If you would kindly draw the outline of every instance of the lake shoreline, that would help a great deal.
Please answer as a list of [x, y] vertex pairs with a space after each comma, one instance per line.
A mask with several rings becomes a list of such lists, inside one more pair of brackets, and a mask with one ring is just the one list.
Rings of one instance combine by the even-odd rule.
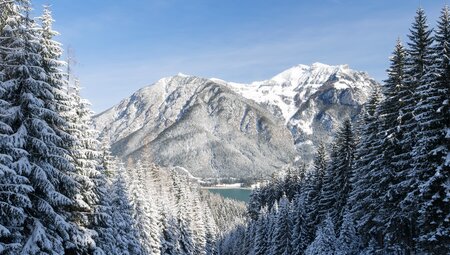
[[253, 190], [253, 188], [249, 187], [242, 187], [226, 186], [204, 186], [200, 188], [203, 189], [234, 189], [249, 190]]

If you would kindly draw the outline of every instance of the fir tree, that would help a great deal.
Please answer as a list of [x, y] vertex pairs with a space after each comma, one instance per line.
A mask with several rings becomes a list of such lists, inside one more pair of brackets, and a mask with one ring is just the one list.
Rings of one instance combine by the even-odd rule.
[[[408, 195], [407, 200], [408, 205], [415, 206], [420, 202], [420, 207], [418, 223], [419, 235], [418, 239], [419, 243], [417, 249], [426, 252], [450, 253], [450, 208], [449, 199], [450, 190], [448, 183], [450, 176], [449, 150], [450, 144], [449, 127], [450, 113], [449, 109], [450, 79], [450, 17], [447, 5], [443, 10], [437, 28], [435, 38], [436, 43], [433, 49], [434, 64], [431, 69], [424, 77], [423, 82], [415, 92], [416, 98], [421, 98], [414, 110], [415, 119], [418, 123], [416, 131], [420, 136], [412, 151], [413, 167], [414, 172], [412, 189]], [[421, 200], [416, 202], [417, 198]]]
[[247, 207], [248, 209], [248, 214], [251, 219], [256, 220], [258, 219], [260, 210], [261, 210], [262, 205], [261, 204], [261, 192], [260, 188], [255, 188], [252, 192], [250, 196], [249, 202]]
[[287, 171], [286, 175], [284, 178], [284, 183], [283, 185], [285, 194], [289, 201], [293, 201], [292, 200], [297, 192], [299, 191], [301, 182], [302, 182], [303, 177], [301, 176], [304, 175], [306, 167], [305, 166], [301, 166], [297, 168], [288, 168]]
[[316, 157], [315, 157], [313, 166], [313, 170], [306, 179], [305, 184], [307, 188], [303, 192], [306, 197], [305, 208], [306, 212], [306, 218], [305, 218], [307, 229], [308, 235], [307, 237], [308, 243], [313, 241], [316, 230], [316, 228], [320, 223], [321, 219], [319, 213], [319, 205], [321, 197], [321, 193], [323, 186], [324, 178], [327, 170], [328, 164], [328, 158], [324, 143], [320, 143], [318, 148]]
[[195, 254], [206, 254], [206, 233], [205, 226], [204, 217], [199, 199], [199, 198], [195, 192], [192, 197], [188, 198], [189, 201], [192, 201], [191, 212], [190, 218], [192, 219], [190, 228], [192, 229], [193, 240], [195, 247]]
[[269, 244], [268, 242], [269, 238], [267, 216], [267, 207], [263, 207], [260, 213], [259, 214], [258, 219], [256, 222], [256, 229], [255, 240], [253, 249], [252, 254], [258, 255], [262, 255], [266, 254], [269, 250]]
[[247, 223], [244, 240], [244, 244], [242, 248], [242, 254], [251, 254], [252, 248], [253, 250], [255, 235], [256, 237], [256, 221], [251, 221]]
[[381, 100], [381, 96], [379, 90], [375, 90], [373, 94], [365, 106], [364, 117], [363, 115], [360, 131], [361, 138], [357, 146], [355, 154], [355, 161], [353, 165], [353, 172], [351, 181], [352, 189], [347, 206], [350, 208], [351, 217], [358, 222], [358, 228], [365, 238], [370, 239], [371, 229], [373, 226], [379, 204], [375, 198], [379, 191], [372, 186], [378, 185], [379, 173], [379, 169], [380, 155], [382, 155], [382, 147], [380, 144], [381, 129], [382, 123], [379, 114], [378, 107]]
[[[400, 108], [400, 124], [398, 127], [400, 151], [393, 156], [393, 163], [396, 167], [395, 179], [391, 191], [390, 202], [402, 204], [399, 209], [392, 207], [390, 218], [391, 223], [387, 224], [393, 228], [386, 233], [388, 245], [393, 244], [401, 250], [415, 250], [414, 238], [417, 234], [417, 210], [414, 209], [418, 206], [416, 199], [409, 199], [408, 195], [414, 187], [415, 178], [412, 172], [412, 163], [411, 151], [417, 140], [417, 122], [414, 117], [414, 107], [424, 98], [418, 97], [413, 92], [417, 90], [422, 84], [428, 83], [427, 74], [430, 70], [432, 62], [432, 47], [433, 39], [431, 35], [432, 30], [428, 28], [427, 22], [424, 10], [420, 8], [417, 12], [414, 22], [410, 31], [408, 47], [409, 46], [405, 72], [406, 80], [405, 84], [406, 88], [400, 99], [403, 105]], [[397, 230], [400, 226], [401, 231]]]
[[270, 254], [275, 255], [287, 255], [291, 254], [291, 242], [290, 238], [291, 228], [292, 223], [291, 223], [289, 202], [285, 194], [280, 200], [278, 211], [275, 215], [275, 221], [273, 234], [272, 239], [272, 246], [270, 250]]
[[322, 190], [321, 199], [319, 203], [319, 212], [323, 215], [328, 213], [334, 222], [336, 222], [336, 229], [339, 230], [342, 223], [343, 214], [343, 210], [347, 202], [349, 194], [351, 190], [350, 180], [354, 156], [355, 144], [355, 139], [350, 120], [346, 120], [336, 135], [336, 140], [330, 160], [330, 165], [327, 170]]
[[401, 98], [409, 92], [406, 83], [406, 63], [407, 53], [399, 39], [390, 59], [392, 63], [387, 71], [389, 77], [385, 82], [383, 92], [385, 98], [380, 105], [380, 118], [382, 122], [381, 129], [379, 135], [379, 144], [375, 145], [374, 149], [378, 150], [381, 156], [372, 163], [370, 169], [370, 173], [365, 177], [370, 186], [369, 193], [366, 198], [367, 206], [372, 209], [366, 210], [364, 218], [356, 214], [352, 215], [357, 222], [357, 226], [361, 231], [365, 245], [368, 245], [369, 240], [377, 243], [379, 247], [385, 246], [385, 235], [388, 229], [396, 227], [395, 223], [390, 222], [390, 212], [397, 209], [397, 202], [393, 198], [394, 195], [390, 188], [395, 182], [395, 173], [398, 167], [395, 165], [393, 157], [401, 152], [401, 147], [399, 143], [401, 136], [398, 128], [401, 124], [400, 119], [400, 109], [405, 105]]
[[297, 194], [292, 204], [292, 222], [293, 226], [291, 232], [291, 239], [292, 255], [303, 255], [309, 243], [308, 223], [307, 221], [305, 209], [305, 200], [303, 194]]
[[360, 241], [356, 232], [356, 229], [354, 225], [354, 222], [348, 210], [347, 209], [344, 213], [343, 223], [340, 232], [338, 240], [338, 253], [336, 254], [345, 255], [350, 255], [357, 254], [359, 253]]
[[[4, 65], [3, 58], [7, 56], [0, 53], [0, 136], [0, 230], [0, 254], [17, 254], [21, 249], [24, 236], [20, 230], [27, 216], [25, 209], [31, 207], [31, 202], [28, 196], [33, 189], [29, 184], [28, 179], [24, 176], [22, 164], [27, 162], [15, 161], [18, 159], [25, 159], [27, 153], [18, 147], [13, 139], [13, 130], [9, 124], [14, 116], [10, 115], [14, 111], [11, 107], [10, 103], [4, 100], [7, 96], [4, 82], [5, 78], [3, 70], [6, 66]], [[0, 4], [2, 8], [0, 15], [0, 35], [7, 35], [9, 27], [6, 22], [7, 18], [14, 13], [14, 7], [13, 2], [1, 1]]]
[[184, 192], [184, 188], [174, 173], [172, 176], [174, 183], [176, 202], [176, 213], [177, 225], [179, 229], [178, 244], [176, 248], [177, 254], [194, 254], [195, 245], [193, 241], [193, 234], [191, 228], [190, 229], [191, 223], [191, 219], [188, 214], [189, 211], [186, 196], [186, 192]]
[[[216, 223], [214, 221], [211, 210], [207, 210], [204, 217], [205, 221], [206, 234], [205, 235], [206, 240], [205, 251], [207, 255], [212, 255], [216, 254], [217, 231]], [[247, 240], [248, 247], [245, 249], [249, 252], [253, 246], [254, 234], [254, 230], [253, 230], [251, 235], [246, 236]]]
[[309, 245], [305, 253], [307, 255], [313, 255], [332, 254], [336, 254], [338, 250], [336, 246], [337, 245], [337, 241], [334, 229], [335, 228], [332, 221], [330, 216], [328, 214], [324, 220], [321, 226], [318, 228], [315, 240]]
[[15, 3], [15, 12], [8, 17], [7, 22], [8, 29], [3, 29], [0, 44], [2, 48], [3, 77], [2, 86], [5, 90], [4, 100], [10, 104], [13, 110], [11, 117], [6, 122], [11, 128], [15, 145], [29, 154], [13, 159], [20, 161], [23, 173], [28, 179], [34, 190], [29, 197], [32, 205], [24, 225], [25, 244], [21, 253], [35, 254], [40, 252], [47, 253], [51, 250], [55, 252], [70, 252], [77, 249], [71, 234], [78, 231], [76, 226], [67, 221], [66, 215], [70, 214], [70, 208], [73, 204], [73, 198], [80, 192], [79, 185], [71, 176], [75, 169], [69, 160], [70, 156], [65, 149], [66, 143], [71, 142], [70, 136], [62, 131], [61, 127], [66, 125], [65, 120], [57, 113], [58, 97], [60, 90], [59, 83], [50, 83], [51, 75], [46, 68], [45, 61], [45, 48], [41, 43], [41, 35], [37, 26], [29, 17], [29, 4], [26, 0]]
[[[28, 196], [33, 190], [29, 183], [28, 179], [21, 174], [20, 162], [13, 162], [13, 158], [20, 156], [27, 156], [24, 152], [19, 149], [14, 147], [13, 142], [10, 137], [12, 129], [7, 124], [0, 122], [0, 216], [0, 254], [18, 254], [24, 237], [19, 229], [25, 221], [27, 216], [26, 209], [31, 207], [31, 202]], [[5, 117], [9, 114], [4, 110], [8, 108], [7, 103], [0, 100], [0, 115]]]
[[161, 240], [161, 254], [166, 255], [174, 255], [178, 254], [176, 248], [177, 250], [177, 242], [179, 234], [178, 230], [177, 225], [176, 219], [172, 217], [167, 217], [165, 212], [163, 210], [162, 214], [164, 222], [163, 223], [163, 230]]
[[[133, 219], [132, 214], [133, 208], [129, 196], [130, 193], [129, 188], [130, 177], [127, 175], [126, 170], [123, 164], [118, 164], [116, 161], [117, 169], [114, 173], [112, 184], [110, 190], [112, 201], [111, 205], [112, 211], [112, 228], [114, 231], [115, 242], [116, 242], [112, 248], [111, 254], [139, 255], [144, 253], [141, 243], [139, 241], [139, 234], [134, 227], [136, 224]], [[104, 251], [108, 253], [108, 250]]]

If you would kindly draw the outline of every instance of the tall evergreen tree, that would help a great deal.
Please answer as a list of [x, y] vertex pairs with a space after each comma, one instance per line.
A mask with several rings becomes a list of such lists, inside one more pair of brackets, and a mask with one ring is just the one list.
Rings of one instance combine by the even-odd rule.
[[177, 225], [179, 229], [179, 233], [177, 245], [176, 250], [177, 254], [194, 254], [195, 245], [193, 239], [193, 235], [191, 227], [191, 219], [188, 214], [189, 210], [188, 205], [188, 201], [186, 198], [187, 195], [183, 186], [177, 175], [173, 172], [172, 177], [175, 191], [176, 205], [176, 213]]
[[434, 63], [430, 70], [424, 77], [423, 81], [414, 93], [420, 100], [414, 110], [415, 119], [418, 123], [416, 131], [420, 136], [412, 151], [413, 165], [413, 184], [406, 200], [408, 205], [415, 206], [420, 205], [418, 227], [420, 233], [418, 238], [419, 244], [416, 249], [426, 252], [450, 253], [450, 205], [448, 201], [450, 196], [450, 188], [448, 184], [450, 177], [449, 149], [450, 145], [449, 127], [450, 113], [449, 109], [450, 87], [450, 17], [447, 5], [442, 11], [438, 24], [435, 37], [436, 44], [433, 48], [433, 55]]
[[66, 125], [65, 120], [57, 113], [58, 96], [60, 92], [59, 84], [50, 82], [51, 75], [46, 68], [45, 46], [41, 45], [41, 35], [35, 22], [29, 18], [29, 1], [15, 1], [15, 12], [8, 17], [7, 22], [8, 29], [2, 31], [0, 44], [2, 48], [3, 77], [2, 86], [5, 90], [4, 100], [11, 105], [12, 114], [6, 123], [12, 128], [14, 144], [29, 154], [22, 155], [15, 159], [21, 162], [23, 173], [29, 180], [34, 190], [29, 196], [32, 206], [28, 213], [23, 233], [26, 237], [22, 252], [30, 254], [57, 252], [70, 252], [77, 249], [71, 234], [77, 232], [76, 226], [67, 220], [74, 198], [80, 191], [80, 185], [70, 176], [74, 171], [74, 167], [69, 160], [70, 156], [64, 148], [66, 143], [71, 141], [70, 136], [61, 130], [62, 126]]
[[192, 229], [193, 240], [195, 247], [195, 254], [200, 254], [198, 255], [206, 254], [206, 234], [204, 214], [203, 213], [199, 198], [196, 193], [193, 192], [191, 197], [187, 199], [192, 203], [190, 208], [191, 212], [190, 218], [192, 219], [190, 228]]
[[320, 227], [318, 228], [315, 240], [309, 245], [305, 253], [307, 255], [313, 255], [332, 254], [336, 254], [338, 249], [337, 246], [337, 240], [334, 229], [335, 229], [331, 218], [328, 214], [324, 220]]
[[290, 204], [285, 194], [280, 200], [278, 211], [275, 215], [275, 219], [274, 230], [272, 238], [272, 246], [270, 250], [270, 255], [288, 255], [292, 253], [291, 246], [291, 241], [290, 237], [292, 225], [290, 214]]
[[260, 213], [259, 214], [258, 219], [256, 222], [256, 231], [254, 245], [252, 252], [252, 254], [259, 255], [263, 255], [268, 253], [270, 247], [269, 246], [270, 242], [268, 242], [269, 238], [267, 216], [267, 207], [263, 207]]
[[262, 190], [258, 187], [254, 189], [250, 195], [249, 203], [248, 204], [247, 208], [247, 212], [250, 218], [254, 220], [256, 220], [259, 218], [259, 214], [262, 207], [261, 202], [262, 196], [261, 191]]
[[319, 205], [321, 197], [321, 192], [323, 187], [324, 179], [328, 166], [328, 158], [325, 146], [322, 142], [318, 148], [316, 157], [315, 157], [313, 166], [313, 170], [306, 179], [305, 183], [306, 189], [303, 193], [306, 196], [305, 207], [306, 218], [305, 219], [308, 233], [307, 238], [309, 242], [313, 241], [317, 226], [319, 225], [321, 220], [319, 212]]
[[[33, 189], [29, 184], [29, 180], [25, 177], [20, 159], [26, 157], [27, 153], [14, 143], [13, 130], [9, 124], [14, 117], [12, 114], [13, 110], [10, 103], [4, 100], [7, 98], [7, 88], [5, 83], [6, 79], [4, 71], [5, 65], [4, 59], [7, 55], [2, 53], [6, 53], [4, 48], [2, 39], [0, 39], [1, 45], [0, 58], [0, 216], [0, 254], [16, 254], [20, 252], [24, 237], [20, 230], [26, 219], [27, 215], [25, 209], [31, 207], [31, 202], [28, 196]], [[17, 7], [10, 1], [0, 1], [1, 8], [0, 19], [0, 36], [8, 35], [9, 26], [6, 21], [12, 15], [16, 15], [15, 11]]]
[[[418, 206], [416, 199], [412, 199], [408, 196], [414, 187], [414, 174], [412, 171], [412, 162], [411, 151], [417, 142], [417, 122], [414, 116], [414, 107], [424, 99], [414, 93], [421, 85], [429, 82], [427, 74], [430, 70], [432, 63], [432, 47], [433, 39], [431, 35], [432, 30], [428, 28], [426, 16], [424, 10], [420, 8], [417, 13], [409, 35], [410, 42], [408, 44], [408, 56], [406, 59], [405, 72], [406, 80], [405, 84], [407, 88], [400, 99], [403, 105], [400, 108], [400, 124], [398, 128], [400, 150], [393, 156], [393, 162], [396, 167], [395, 180], [391, 190], [391, 197], [390, 199], [392, 203], [400, 203], [400, 208], [392, 207], [391, 220], [393, 229], [386, 234], [388, 243], [395, 244], [396, 249], [410, 251], [415, 249], [414, 238], [417, 234], [417, 210], [414, 209]], [[396, 229], [401, 225], [402, 232]]]
[[343, 215], [343, 211], [348, 199], [351, 189], [350, 181], [354, 156], [355, 146], [355, 139], [354, 134], [350, 120], [346, 120], [341, 128], [337, 131], [335, 144], [331, 155], [329, 168], [327, 170], [322, 190], [321, 199], [319, 203], [319, 212], [323, 215], [329, 214], [335, 224], [336, 229], [339, 230], [342, 223]]
[[370, 186], [369, 193], [366, 199], [368, 208], [374, 208], [369, 210], [364, 218], [360, 218], [357, 214], [352, 215], [357, 222], [357, 226], [361, 231], [362, 237], [365, 245], [369, 245], [369, 240], [373, 245], [375, 241], [379, 247], [385, 247], [386, 232], [395, 231], [396, 227], [396, 223], [391, 221], [390, 214], [392, 211], [396, 210], [398, 201], [394, 199], [395, 195], [390, 188], [395, 183], [396, 177], [397, 167], [394, 162], [394, 156], [401, 153], [401, 147], [399, 143], [401, 136], [399, 128], [400, 124], [400, 109], [405, 106], [401, 98], [406, 94], [409, 93], [406, 84], [406, 59], [408, 55], [400, 40], [398, 40], [394, 50], [390, 59], [391, 64], [387, 71], [388, 77], [383, 87], [384, 100], [380, 104], [379, 117], [382, 121], [379, 136], [379, 144], [375, 145], [375, 149], [382, 155], [372, 163], [370, 168], [370, 172], [367, 176]]
[[[130, 199], [130, 193], [129, 189], [130, 177], [123, 164], [119, 164], [116, 160], [113, 165], [117, 167], [112, 178], [112, 185], [110, 186], [112, 215], [111, 216], [112, 220], [111, 224], [112, 224], [113, 233], [115, 244], [107, 243], [103, 243], [103, 245], [113, 245], [109, 249], [105, 249], [105, 252], [111, 254], [138, 255], [145, 254], [142, 245], [139, 240], [139, 232], [134, 227], [136, 224], [132, 216], [133, 207], [132, 207]], [[107, 242], [111, 242], [111, 240], [107, 240]]]
[[355, 228], [353, 219], [347, 208], [344, 213], [343, 222], [339, 235], [338, 240], [338, 250], [337, 254], [342, 255], [352, 255], [359, 254], [360, 241]]
[[64, 140], [70, 141], [69, 146], [64, 148], [70, 152], [71, 160], [75, 167], [75, 172], [70, 175], [80, 184], [80, 193], [76, 195], [73, 199], [75, 203], [72, 206], [70, 219], [82, 230], [81, 233], [72, 233], [77, 249], [79, 253], [86, 252], [92, 249], [92, 240], [86, 242], [86, 236], [93, 235], [94, 238], [97, 234], [91, 230], [96, 226], [106, 224], [108, 216], [104, 210], [106, 205], [100, 203], [100, 197], [105, 195], [105, 180], [103, 168], [99, 167], [99, 143], [96, 137], [97, 133], [91, 128], [91, 122], [92, 113], [89, 108], [90, 105], [88, 101], [81, 98], [79, 81], [75, 80], [74, 84], [69, 88], [66, 79], [66, 75], [62, 70], [65, 63], [59, 60], [62, 54], [61, 45], [52, 38], [59, 34], [52, 29], [53, 20], [51, 12], [48, 6], [45, 6], [43, 15], [40, 18], [42, 25], [40, 32], [40, 43], [42, 46], [42, 60], [43, 68], [47, 74], [47, 82], [55, 88], [54, 109], [65, 118], [66, 123], [59, 127], [60, 133]]
[[[33, 190], [29, 183], [28, 179], [22, 175], [21, 168], [19, 166], [20, 162], [14, 162], [13, 159], [27, 154], [23, 151], [14, 147], [11, 137], [11, 133], [12, 129], [7, 124], [0, 122], [0, 216], [0, 254], [15, 254], [19, 253], [24, 237], [20, 230], [27, 216], [26, 209], [31, 207], [31, 202], [28, 196]], [[8, 116], [8, 107], [7, 103], [0, 100], [0, 115], [4, 117]]]
[[372, 187], [379, 184], [378, 180], [383, 177], [379, 175], [379, 169], [380, 155], [382, 155], [382, 147], [380, 143], [380, 135], [382, 123], [379, 114], [378, 107], [381, 100], [381, 96], [378, 89], [376, 89], [369, 100], [366, 104], [364, 114], [359, 132], [361, 137], [356, 149], [355, 156], [355, 161], [352, 167], [353, 171], [351, 182], [352, 189], [347, 206], [350, 210], [351, 217], [357, 221], [360, 232], [364, 234], [365, 240], [370, 239], [371, 229], [373, 226], [379, 204], [376, 200], [378, 190]]
[[292, 203], [292, 223], [293, 227], [291, 229], [291, 245], [292, 249], [291, 250], [293, 255], [303, 255], [309, 243], [308, 224], [305, 209], [305, 201], [304, 194], [297, 194]]

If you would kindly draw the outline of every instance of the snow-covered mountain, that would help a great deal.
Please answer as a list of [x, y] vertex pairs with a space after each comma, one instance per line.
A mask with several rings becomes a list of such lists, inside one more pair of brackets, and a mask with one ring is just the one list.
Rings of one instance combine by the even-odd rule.
[[294, 160], [295, 154], [293, 139], [283, 120], [275, 116], [255, 102], [245, 98], [233, 91], [227, 86], [207, 79], [179, 74], [173, 77], [163, 78], [153, 85], [141, 89], [112, 108], [95, 117], [94, 121], [96, 128], [111, 140], [113, 153], [122, 157], [136, 159], [146, 157], [160, 165], [181, 167], [197, 177], [245, 177], [265, 175], [276, 171]]
[[266, 175], [276, 171], [292, 161], [296, 155], [305, 160], [310, 160], [316, 144], [320, 141], [328, 142], [334, 129], [346, 117], [354, 118], [360, 111], [362, 106], [377, 83], [365, 73], [352, 70], [345, 65], [333, 66], [316, 63], [310, 66], [301, 65], [290, 68], [268, 80], [245, 84], [233, 83], [214, 78], [208, 79], [180, 74], [175, 76], [161, 79], [153, 85], [141, 89], [112, 108], [96, 116], [94, 122], [97, 129], [111, 140], [113, 152], [121, 157], [138, 159], [145, 156], [164, 166], [181, 166], [197, 177], [246, 177]]
[[373, 90], [379, 84], [366, 73], [353, 70], [346, 65], [331, 66], [319, 63], [315, 63], [310, 66], [304, 65], [298, 65], [284, 71], [270, 79], [249, 84], [228, 83], [217, 79], [213, 79], [224, 84], [228, 84], [232, 89], [246, 98], [254, 100], [277, 116], [283, 117], [286, 125], [291, 131], [301, 158], [306, 161], [310, 161], [315, 151], [315, 145], [322, 141], [328, 143], [335, 128], [339, 126], [345, 118], [354, 119], [361, 110], [361, 106], [365, 103]]

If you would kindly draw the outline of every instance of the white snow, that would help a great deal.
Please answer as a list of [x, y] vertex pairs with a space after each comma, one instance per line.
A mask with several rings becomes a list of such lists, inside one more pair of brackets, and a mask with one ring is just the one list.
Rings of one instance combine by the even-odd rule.
[[[366, 80], [357, 78], [355, 74], [363, 74], [352, 70], [346, 65], [341, 65], [333, 66], [320, 63], [314, 63], [310, 66], [301, 64], [288, 69], [275, 76], [268, 80], [255, 82], [247, 84], [228, 82], [216, 78], [210, 79], [221, 84], [227, 85], [236, 92], [249, 99], [256, 101], [256, 102], [278, 107], [287, 125], [292, 117], [297, 112], [299, 104], [304, 103], [308, 98], [319, 90], [334, 75], [339, 78], [344, 75], [352, 77], [365, 85]], [[339, 90], [350, 88], [352, 86], [358, 86], [362, 88], [361, 84], [353, 83], [347, 84], [345, 79], [339, 79], [331, 84], [333, 87]], [[310, 125], [311, 119], [304, 123], [299, 123], [304, 131], [308, 133], [312, 133]], [[297, 96], [298, 98], [297, 105], [294, 99]]]

